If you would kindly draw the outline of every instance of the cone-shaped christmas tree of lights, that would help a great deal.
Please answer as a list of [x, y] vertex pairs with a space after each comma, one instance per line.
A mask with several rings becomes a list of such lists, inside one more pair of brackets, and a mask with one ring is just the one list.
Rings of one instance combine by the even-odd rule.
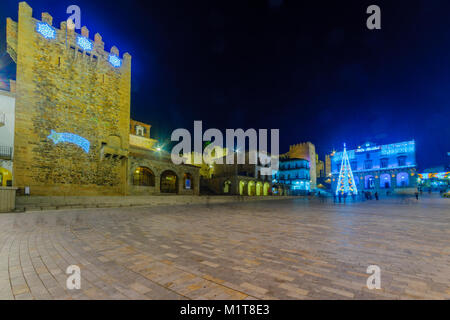
[[337, 186], [336, 191], [336, 195], [343, 194], [356, 195], [357, 193], [357, 189], [351, 168], [346, 150], [346, 146], [344, 142], [344, 149], [342, 155], [341, 166]]

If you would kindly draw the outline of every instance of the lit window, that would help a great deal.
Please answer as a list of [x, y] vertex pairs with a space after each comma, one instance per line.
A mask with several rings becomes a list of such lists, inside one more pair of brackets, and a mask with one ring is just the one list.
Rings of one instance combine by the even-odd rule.
[[48, 24], [44, 22], [37, 22], [37, 26], [36, 28], [37, 32], [41, 34], [44, 38], [49, 39], [54, 39], [56, 35], [56, 31]]
[[93, 44], [88, 38], [81, 36], [77, 36], [77, 45], [85, 51], [91, 51], [93, 48]]
[[115, 68], [121, 67], [122, 61], [120, 58], [115, 55], [111, 55], [110, 53], [109, 57], [109, 61], [112, 66], [117, 67]]

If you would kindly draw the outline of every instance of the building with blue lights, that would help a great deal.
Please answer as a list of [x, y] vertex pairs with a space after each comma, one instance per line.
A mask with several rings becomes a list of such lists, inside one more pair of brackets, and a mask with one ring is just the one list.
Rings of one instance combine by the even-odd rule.
[[310, 165], [309, 161], [305, 159], [287, 158], [280, 158], [279, 169], [274, 178], [277, 183], [287, 186], [290, 190], [290, 194], [294, 195], [307, 194], [310, 190], [310, 183], [311, 179], [310, 174]]
[[[367, 191], [389, 194], [407, 192], [411, 192], [417, 188], [416, 158], [415, 153], [415, 140], [396, 143], [385, 145], [376, 145], [372, 143], [367, 143], [352, 150], [347, 150], [347, 154], [358, 192], [359, 193]], [[342, 161], [343, 152], [335, 152], [331, 157], [332, 190], [336, 190]]]

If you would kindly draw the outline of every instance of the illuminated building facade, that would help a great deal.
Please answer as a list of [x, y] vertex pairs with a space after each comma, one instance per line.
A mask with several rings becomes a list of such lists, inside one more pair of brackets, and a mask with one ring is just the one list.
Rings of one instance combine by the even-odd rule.
[[446, 190], [450, 189], [450, 171], [435, 172], [437, 170], [424, 170], [427, 171], [435, 171], [433, 172], [424, 172], [418, 174], [418, 184], [420, 189], [424, 191], [441, 191], [441, 190], [445, 192]]
[[[347, 150], [348, 159], [355, 183], [356, 188], [359, 192], [363, 191], [392, 193], [399, 192], [407, 192], [417, 188], [416, 158], [415, 155], [415, 141], [407, 141], [385, 145], [376, 145], [371, 143], [367, 143], [353, 150]], [[332, 184], [332, 190], [336, 190], [338, 184], [342, 161], [343, 156], [343, 152], [336, 152], [330, 158], [331, 162]]]
[[310, 190], [315, 190], [317, 186], [317, 179], [316, 158], [317, 160], [316, 154], [315, 145], [310, 142], [298, 143], [300, 144], [291, 145], [288, 152], [284, 154], [280, 155], [280, 160], [287, 159], [303, 159], [309, 161], [310, 185]]
[[305, 159], [293, 159], [285, 158], [280, 160], [279, 169], [274, 178], [275, 178], [278, 183], [285, 185], [290, 189], [290, 194], [295, 195], [308, 193], [311, 189], [310, 162]]

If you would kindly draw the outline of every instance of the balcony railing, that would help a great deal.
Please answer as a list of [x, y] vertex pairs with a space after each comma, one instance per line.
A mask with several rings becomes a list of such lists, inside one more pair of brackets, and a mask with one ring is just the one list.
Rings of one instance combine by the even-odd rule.
[[13, 159], [12, 158], [12, 150], [13, 148], [9, 146], [0, 146], [0, 159], [9, 160]]
[[4, 113], [0, 113], [0, 127], [4, 126], [6, 121], [6, 117]]

